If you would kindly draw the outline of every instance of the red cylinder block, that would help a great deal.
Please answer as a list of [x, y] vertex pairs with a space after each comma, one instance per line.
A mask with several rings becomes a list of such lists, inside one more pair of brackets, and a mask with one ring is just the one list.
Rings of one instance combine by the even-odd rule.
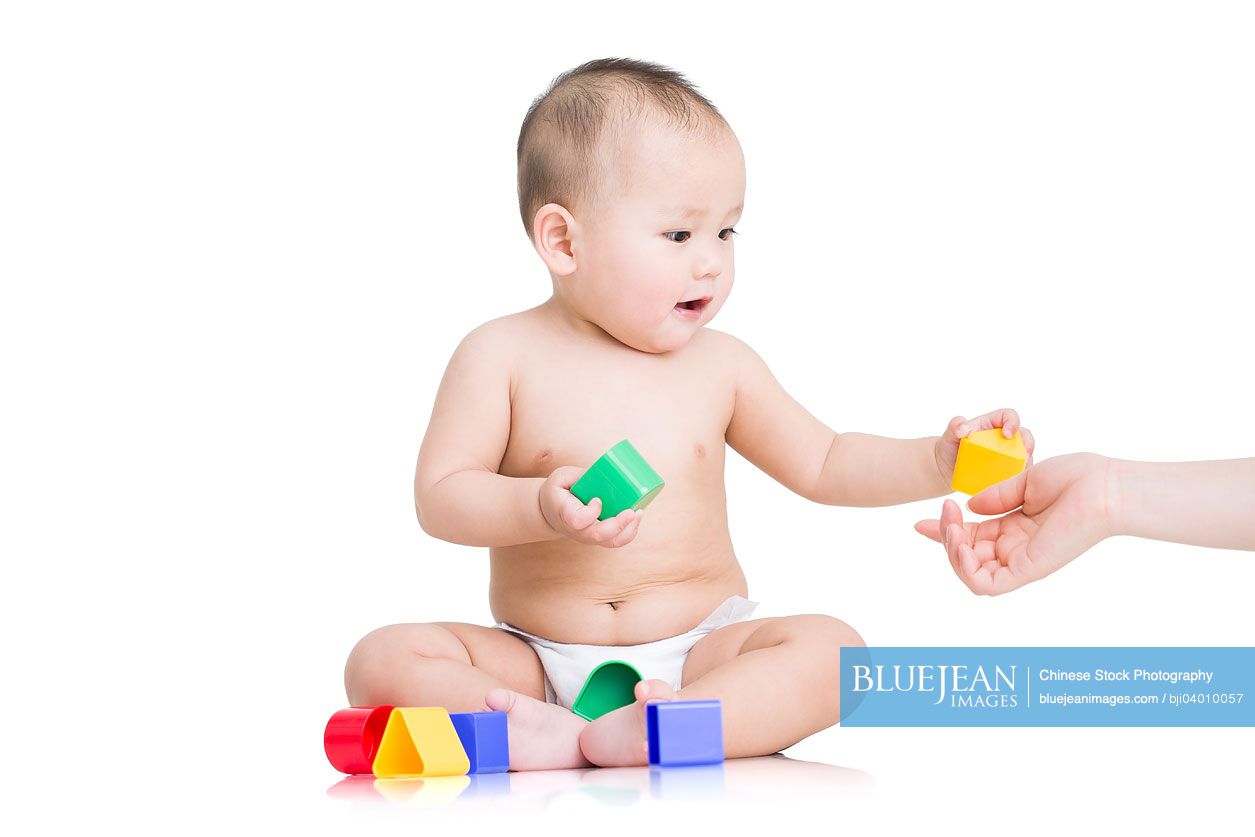
[[364, 774], [372, 772], [373, 762], [393, 708], [392, 706], [376, 706], [372, 707], [354, 707], [337, 711], [328, 721], [324, 735], [324, 745], [327, 758], [336, 769], [347, 774]]

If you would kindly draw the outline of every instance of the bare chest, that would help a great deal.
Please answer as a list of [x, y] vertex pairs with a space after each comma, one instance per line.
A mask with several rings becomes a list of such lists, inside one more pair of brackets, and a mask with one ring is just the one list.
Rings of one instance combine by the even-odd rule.
[[530, 354], [517, 368], [511, 410], [511, 433], [499, 473], [517, 477], [545, 477], [560, 466], [586, 467], [618, 441], [628, 438], [669, 486], [722, 480], [725, 434], [733, 404], [734, 390], [727, 372], [695, 350], [688, 357], [640, 355], [564, 353], [560, 346]]

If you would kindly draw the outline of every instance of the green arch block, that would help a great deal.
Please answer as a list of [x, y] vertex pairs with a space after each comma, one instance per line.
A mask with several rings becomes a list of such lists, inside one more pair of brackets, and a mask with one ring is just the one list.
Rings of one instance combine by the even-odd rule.
[[607, 661], [596, 667], [590, 674], [572, 706], [572, 713], [591, 721], [611, 711], [634, 702], [634, 685], [643, 679], [638, 670], [630, 664], [620, 661]]

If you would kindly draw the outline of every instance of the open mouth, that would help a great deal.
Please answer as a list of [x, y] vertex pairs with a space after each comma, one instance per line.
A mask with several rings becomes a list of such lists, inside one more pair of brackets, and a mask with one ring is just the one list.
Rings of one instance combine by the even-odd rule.
[[675, 307], [675, 310], [686, 316], [698, 316], [701, 312], [710, 301], [712, 297], [703, 297], [703, 298], [679, 302]]

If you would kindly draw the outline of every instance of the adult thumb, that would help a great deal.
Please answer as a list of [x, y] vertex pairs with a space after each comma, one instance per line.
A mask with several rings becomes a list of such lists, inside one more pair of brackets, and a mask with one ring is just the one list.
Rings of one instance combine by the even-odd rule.
[[986, 515], [997, 515], [1019, 508], [1023, 503], [1028, 474], [1027, 469], [1014, 477], [996, 484], [980, 492], [969, 500], [968, 507], [974, 513]]

